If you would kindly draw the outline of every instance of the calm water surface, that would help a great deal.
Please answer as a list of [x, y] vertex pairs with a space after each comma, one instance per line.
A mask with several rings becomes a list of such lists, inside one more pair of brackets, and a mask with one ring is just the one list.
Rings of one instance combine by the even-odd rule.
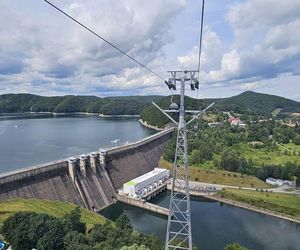
[[145, 128], [138, 123], [137, 119], [105, 118], [101, 118], [97, 116], [59, 116], [41, 115], [10, 114], [6, 115], [0, 115], [0, 173], [11, 170], [43, 163], [55, 160], [62, 159], [80, 154], [98, 150], [101, 147], [111, 146], [111, 140], [120, 139], [121, 143], [137, 141], [150, 135], [153, 131]]
[[[222, 250], [224, 246], [229, 243], [237, 242], [253, 250], [300, 250], [300, 225], [283, 220], [261, 214], [236, 207], [219, 203], [205, 199], [196, 198], [191, 200], [192, 216], [193, 242], [200, 250]], [[165, 237], [167, 218], [143, 210], [138, 208], [118, 203], [101, 212], [110, 219], [115, 220], [122, 212], [129, 216], [133, 225], [136, 229], [148, 234], [155, 233], [164, 241]], [[152, 201], [152, 202], [161, 206], [168, 207], [169, 203], [169, 193], [167, 193]]]

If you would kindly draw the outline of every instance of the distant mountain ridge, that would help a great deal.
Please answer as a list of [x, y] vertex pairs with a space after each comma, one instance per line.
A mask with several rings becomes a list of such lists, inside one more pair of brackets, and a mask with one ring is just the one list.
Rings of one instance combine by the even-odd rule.
[[5, 94], [0, 96], [0, 113], [32, 112], [42, 112], [65, 113], [83, 112], [92, 113], [98, 113], [108, 115], [133, 115], [140, 114], [141, 111], [153, 101], [157, 101], [163, 97], [157, 96], [135, 96], [113, 97], [102, 98], [94, 96], [76, 96], [72, 95], [62, 96], [47, 97], [29, 94]]
[[227, 98], [213, 99], [206, 99], [208, 102], [212, 100], [216, 102], [216, 106], [223, 110], [228, 110], [226, 111], [232, 110], [236, 112], [242, 111], [253, 112], [266, 115], [271, 113], [274, 110], [279, 108], [282, 109], [282, 112], [300, 112], [300, 102], [299, 102], [274, 95], [259, 93], [251, 91], [247, 91], [238, 95]]
[[[102, 98], [94, 96], [76, 96], [72, 95], [62, 96], [47, 97], [29, 94], [5, 94], [0, 96], [0, 113], [29, 112], [44, 112], [67, 113], [78, 112], [99, 113], [107, 115], [132, 115], [141, 114], [142, 119], [153, 125], [166, 121], [164, 117], [159, 112], [150, 102], [154, 101], [164, 108], [168, 108], [170, 104], [170, 97], [166, 96], [131, 96], [109, 97]], [[269, 115], [276, 109], [281, 109], [281, 112], [300, 112], [300, 102], [273, 95], [258, 93], [250, 91], [246, 91], [238, 95], [226, 98], [203, 99], [197, 100], [190, 97], [186, 97], [186, 105], [187, 109], [202, 109], [212, 102], [216, 102], [214, 108], [221, 111], [233, 111], [239, 113], [254, 114]], [[179, 102], [179, 96], [174, 96], [174, 101]]]
[[[211, 103], [215, 102], [213, 109], [221, 111], [231, 111], [242, 114], [259, 115], [271, 116], [271, 112], [277, 109], [282, 110], [279, 112], [283, 113], [300, 112], [300, 102], [295, 101], [291, 100], [281, 97], [273, 95], [258, 93], [251, 91], [247, 91], [238, 95], [226, 98], [205, 99], [197, 100], [186, 96], [186, 109], [202, 109]], [[149, 124], [161, 127], [165, 125], [169, 120], [163, 115], [152, 105], [145, 108], [141, 113], [141, 119], [145, 121]], [[160, 99], [158, 103], [162, 108], [167, 109], [170, 104], [170, 97], [165, 97]], [[174, 96], [173, 100], [178, 103], [179, 100], [179, 96]]]

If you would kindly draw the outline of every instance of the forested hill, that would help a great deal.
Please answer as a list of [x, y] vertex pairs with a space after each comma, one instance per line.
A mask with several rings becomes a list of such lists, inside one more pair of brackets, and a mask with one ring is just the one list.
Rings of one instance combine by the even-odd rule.
[[227, 98], [215, 99], [207, 99], [206, 102], [211, 102], [212, 100], [216, 102], [216, 107], [223, 111], [229, 111], [231, 110], [238, 113], [253, 113], [267, 115], [276, 109], [280, 108], [284, 112], [300, 112], [300, 102], [295, 101], [281, 97], [273, 95], [258, 93], [251, 91], [247, 91], [235, 96]]
[[72, 96], [74, 95], [51, 97], [46, 97], [29, 94], [5, 94], [0, 96], [0, 113], [30, 112], [46, 112], [65, 113], [80, 112], [99, 113], [109, 115], [133, 115], [140, 114], [144, 108], [151, 104], [152, 101], [157, 101], [163, 97], [157, 96], [135, 96], [113, 97], [100, 98], [95, 96]]
[[[67, 113], [78, 112], [99, 113], [109, 115], [126, 115], [141, 114], [142, 119], [151, 124], [161, 126], [167, 123], [167, 119], [150, 103], [154, 101], [164, 108], [168, 108], [170, 104], [170, 97], [154, 96], [134, 96], [112, 97], [101, 98], [94, 96], [78, 96], [70, 95], [66, 96], [46, 97], [29, 94], [5, 94], [0, 96], [0, 113], [29, 112], [44, 112]], [[186, 103], [187, 109], [202, 109], [212, 102], [216, 103], [213, 109], [223, 111], [232, 111], [243, 114], [254, 114], [269, 115], [276, 109], [281, 109], [281, 113], [288, 112], [300, 112], [300, 103], [295, 101], [276, 96], [247, 91], [239, 95], [227, 98], [197, 100], [186, 96]], [[173, 100], [179, 103], [179, 97], [175, 96]]]
[[[209, 105], [210, 103], [215, 102], [214, 107], [210, 110], [221, 111], [231, 111], [242, 114], [271, 116], [272, 112], [277, 109], [280, 109], [281, 114], [285, 114], [293, 112], [300, 112], [300, 102], [295, 101], [287, 99], [282, 97], [271, 95], [258, 93], [250, 91], [248, 91], [235, 96], [227, 98], [207, 99], [197, 100], [186, 96], [186, 103], [187, 109], [202, 109]], [[141, 119], [145, 121], [149, 124], [154, 125], [161, 127], [165, 125], [169, 120], [163, 115], [152, 105], [150, 105], [143, 110], [141, 114]], [[170, 102], [170, 97], [164, 97], [159, 100], [157, 104], [163, 108], [168, 109]], [[180, 96], [175, 96], [174, 100], [177, 104]]]

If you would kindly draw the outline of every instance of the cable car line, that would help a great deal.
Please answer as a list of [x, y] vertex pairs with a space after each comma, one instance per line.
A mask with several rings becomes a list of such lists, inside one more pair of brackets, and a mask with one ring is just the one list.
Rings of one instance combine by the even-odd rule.
[[203, 28], [204, 12], [204, 8], [205, 0], [202, 0], [202, 7], [201, 18], [201, 22], [199, 41], [199, 48], [198, 65], [198, 78], [199, 80], [200, 72], [200, 68], [201, 58], [202, 48], [203, 32]]
[[[204, 16], [204, 12], [205, 0], [202, 0], [202, 8], [200, 22], [200, 29], [199, 42], [199, 46], [198, 63], [198, 82], [200, 82], [200, 74], [201, 58], [202, 48], [203, 32], [203, 26]], [[197, 88], [197, 90], [196, 94], [197, 98], [195, 99], [199, 100], [199, 88]]]
[[144, 68], [150, 72], [164, 81], [166, 80], [160, 75], [156, 73], [145, 65], [137, 60], [115, 45], [104, 38], [88, 27], [61, 9], [52, 3], [47, 0], [42, 0], [60, 12], [64, 15], [72, 20], [91, 33], [108, 44], [115, 49], [121, 53], [129, 58], [140, 66]]

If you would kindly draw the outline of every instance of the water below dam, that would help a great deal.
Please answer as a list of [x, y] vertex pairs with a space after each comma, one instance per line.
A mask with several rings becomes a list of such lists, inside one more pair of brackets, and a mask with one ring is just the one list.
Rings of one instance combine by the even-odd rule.
[[97, 150], [102, 147], [107, 147], [111, 146], [111, 141], [119, 139], [120, 143], [133, 142], [144, 138], [154, 133], [154, 131], [143, 127], [137, 120], [137, 118], [102, 118], [97, 116], [77, 115], [63, 115], [55, 116], [47, 114], [2, 114], [0, 117], [0, 172], [3, 172], [56, 160], [63, 159], [73, 156]]
[[[276, 218], [251, 211], [202, 198], [195, 198], [191, 199], [192, 216], [193, 242], [199, 249], [222, 250], [226, 244], [237, 242], [253, 250], [296, 250], [300, 249], [300, 225]], [[157, 215], [144, 210], [121, 203], [117, 203], [102, 211], [101, 213], [114, 221], [120, 214], [124, 213], [129, 216], [135, 229], [148, 234], [155, 233], [163, 240], [165, 239], [167, 218], [163, 216]], [[170, 194], [168, 192], [150, 201], [164, 207], [168, 207]]]

